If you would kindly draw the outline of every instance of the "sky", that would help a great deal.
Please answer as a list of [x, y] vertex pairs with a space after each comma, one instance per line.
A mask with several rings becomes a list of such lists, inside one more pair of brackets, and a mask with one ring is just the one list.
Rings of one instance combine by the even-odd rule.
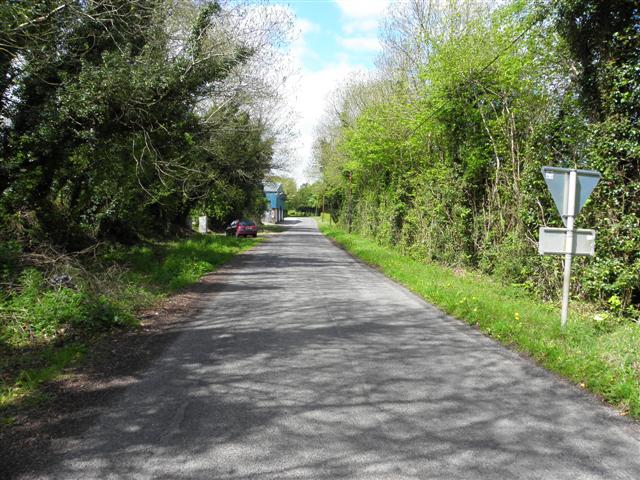
[[291, 0], [287, 2], [276, 2], [292, 10], [296, 17], [296, 28], [299, 33], [291, 45], [290, 57], [297, 74], [292, 79], [287, 95], [290, 106], [296, 113], [298, 135], [293, 144], [290, 174], [299, 184], [311, 180], [307, 175], [312, 155], [313, 133], [326, 108], [328, 96], [348, 78], [373, 70], [375, 59], [380, 50], [378, 35], [380, 23], [387, 10], [390, 0]]

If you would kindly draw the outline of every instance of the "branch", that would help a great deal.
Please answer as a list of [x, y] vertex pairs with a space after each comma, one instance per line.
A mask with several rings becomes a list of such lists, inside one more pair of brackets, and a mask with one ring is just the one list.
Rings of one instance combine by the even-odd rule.
[[51, 11], [45, 15], [28, 21], [21, 24], [14, 28], [14, 31], [19, 30], [31, 25], [43, 22], [47, 20], [59, 11], [64, 9], [68, 7], [68, 3], [64, 3]]

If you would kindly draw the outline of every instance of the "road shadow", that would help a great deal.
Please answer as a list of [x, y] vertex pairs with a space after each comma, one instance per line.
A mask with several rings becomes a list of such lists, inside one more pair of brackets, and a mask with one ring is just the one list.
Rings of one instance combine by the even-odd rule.
[[640, 478], [639, 436], [632, 423], [616, 417], [591, 397], [556, 378], [469, 327], [414, 299], [411, 295], [336, 250], [330, 250], [323, 238], [301, 239], [316, 229], [303, 225], [253, 250], [193, 289], [199, 302], [193, 316], [148, 333], [147, 340], [133, 347], [152, 351], [147, 359], [126, 370], [127, 358], [119, 359], [123, 369], [100, 389], [85, 393], [88, 405], [74, 421], [60, 417], [40, 458], [24, 457], [13, 473], [24, 472], [24, 478], [173, 478], [231, 480], [309, 478], [324, 480], [389, 478], [555, 478]]
[[284, 225], [288, 226], [299, 225], [303, 221], [296, 217], [286, 217], [281, 224]]
[[[419, 478], [428, 478], [428, 464], [447, 478], [529, 478], [516, 474], [524, 469], [534, 478], [562, 478], [557, 472], [577, 466], [583, 478], [613, 478], [611, 465], [626, 465], [626, 471], [640, 472], [638, 457], [629, 455], [630, 441], [614, 432], [627, 424], [593, 408], [577, 413], [570, 408], [591, 401], [573, 387], [557, 385], [549, 375], [468, 328], [460, 338], [461, 326], [434, 312], [425, 324], [415, 321], [425, 313], [397, 303], [382, 314], [368, 302], [353, 300], [331, 303], [332, 321], [320, 322], [308, 320], [322, 317], [322, 308], [311, 306], [284, 314], [281, 308], [265, 308], [260, 321], [246, 321], [247, 310], [244, 305], [228, 306], [226, 318], [205, 310], [144, 377], [136, 377], [117, 403], [86, 435], [73, 438], [65, 447], [64, 461], [53, 467], [60, 478], [78, 478], [82, 465], [90, 465], [88, 472], [101, 478], [174, 478], [186, 467], [190, 478], [242, 479], [259, 478], [292, 478], [343, 479], [358, 478], [358, 459], [365, 459], [368, 470], [392, 473], [399, 467], [424, 472]], [[154, 341], [166, 344], [174, 335], [162, 332]], [[575, 415], [585, 417], [577, 429]], [[242, 446], [239, 454], [229, 445]], [[349, 312], [359, 311], [357, 321]]]
[[[42, 385], [33, 401], [28, 399], [15, 407], [8, 407], [2, 412], [4, 418], [12, 419], [15, 423], [3, 425], [0, 431], [0, 479], [16, 478], [25, 473], [38, 471], [51, 463], [54, 455], [51, 451], [52, 444], [79, 435], [92, 425], [103, 411], [121, 396], [126, 389], [140, 381], [155, 359], [161, 356], [167, 347], [178, 338], [187, 324], [222, 290], [233, 291], [248, 295], [257, 288], [250, 283], [242, 284], [225, 284], [224, 279], [231, 272], [241, 269], [248, 258], [247, 253], [233, 257], [219, 270], [202, 278], [200, 282], [189, 286], [153, 309], [142, 313], [143, 328], [108, 332], [94, 338], [81, 338], [89, 350], [82, 362], [66, 370], [61, 378]], [[261, 290], [281, 290], [279, 285], [260, 285]], [[65, 344], [74, 339], [65, 337]], [[45, 349], [49, 346], [40, 346], [33, 349]]]

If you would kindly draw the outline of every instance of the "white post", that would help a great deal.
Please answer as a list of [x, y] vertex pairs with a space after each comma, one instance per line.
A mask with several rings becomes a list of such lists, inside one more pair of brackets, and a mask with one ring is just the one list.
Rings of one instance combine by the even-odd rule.
[[199, 216], [198, 221], [199, 219], [198, 226], [198, 232], [202, 234], [207, 234], [208, 232], [208, 217], [206, 216]]
[[568, 316], [570, 277], [572, 259], [572, 255], [574, 239], [574, 227], [575, 207], [576, 195], [577, 173], [574, 169], [569, 172], [569, 185], [567, 203], [566, 221], [567, 231], [565, 245], [565, 255], [564, 274], [561, 319], [561, 326], [563, 329], [566, 327]]

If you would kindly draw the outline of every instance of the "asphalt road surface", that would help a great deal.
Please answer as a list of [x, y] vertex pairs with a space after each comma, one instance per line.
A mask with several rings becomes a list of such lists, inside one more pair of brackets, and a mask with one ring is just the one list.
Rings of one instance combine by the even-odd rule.
[[233, 480], [256, 479], [573, 479], [640, 479], [640, 435], [636, 424], [619, 416], [593, 398], [427, 304], [373, 270], [357, 262], [319, 234], [312, 220], [288, 220], [291, 229], [236, 259], [220, 272], [225, 285], [209, 299], [208, 308], [195, 317], [140, 380], [128, 388], [81, 437], [54, 445], [58, 458], [40, 478], [71, 479], [190, 479]]

